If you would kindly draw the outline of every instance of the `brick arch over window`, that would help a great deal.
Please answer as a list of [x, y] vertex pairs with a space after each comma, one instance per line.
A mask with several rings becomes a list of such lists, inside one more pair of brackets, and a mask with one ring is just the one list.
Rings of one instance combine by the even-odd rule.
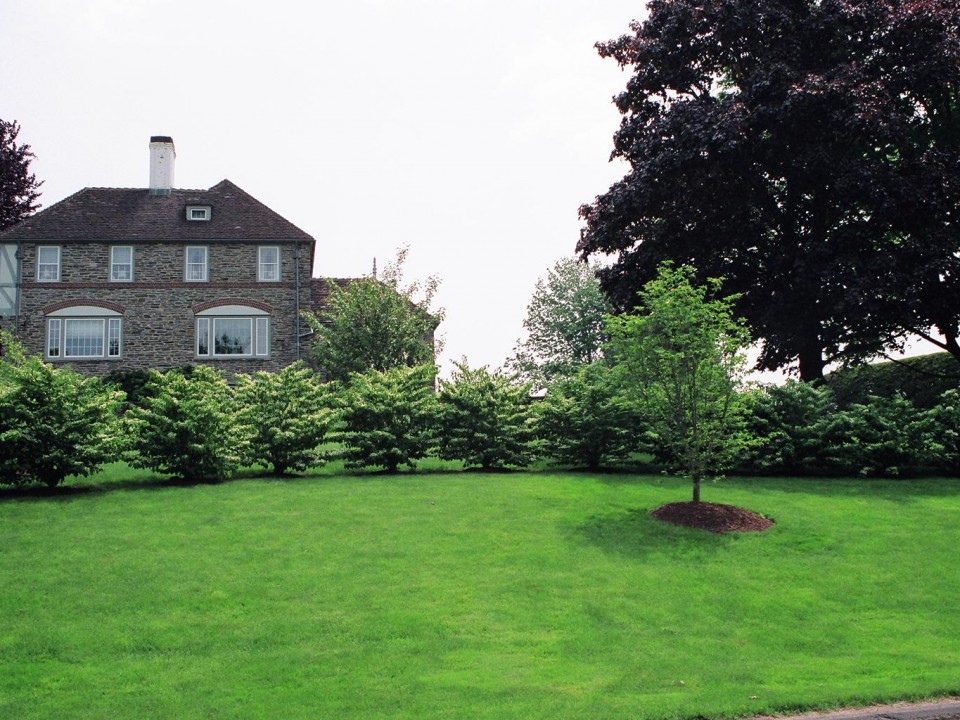
[[273, 308], [268, 304], [260, 301], [228, 298], [201, 303], [193, 307], [195, 322], [195, 355], [197, 359], [239, 359], [243, 358], [260, 359], [267, 358], [271, 355], [272, 322]]
[[126, 308], [120, 304], [108, 301], [89, 299], [72, 299], [68, 300], [64, 300], [45, 306], [41, 311], [45, 316], [72, 307], [94, 307], [112, 311], [121, 314], [125, 314]]
[[274, 308], [267, 303], [255, 300], [232, 298], [226, 298], [217, 300], [204, 302], [196, 305], [192, 308], [193, 313], [196, 314], [224, 306], [242, 306], [255, 308], [263, 311], [267, 313], [273, 314]]
[[85, 299], [74, 299], [53, 303], [42, 308], [46, 328], [45, 357], [49, 361], [72, 360], [117, 360], [122, 357], [123, 347], [124, 306], [108, 301]]

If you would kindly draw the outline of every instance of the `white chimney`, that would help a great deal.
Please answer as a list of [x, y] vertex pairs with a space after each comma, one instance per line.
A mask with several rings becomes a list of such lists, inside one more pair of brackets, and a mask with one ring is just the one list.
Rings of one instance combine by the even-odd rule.
[[150, 154], [149, 193], [157, 195], [169, 194], [172, 190], [174, 178], [174, 166], [176, 155], [172, 138], [167, 136], [151, 136], [149, 145]]

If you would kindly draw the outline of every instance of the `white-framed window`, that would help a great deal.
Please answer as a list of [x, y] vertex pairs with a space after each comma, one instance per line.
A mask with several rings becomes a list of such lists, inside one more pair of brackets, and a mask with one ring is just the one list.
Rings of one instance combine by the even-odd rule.
[[265, 282], [280, 281], [280, 249], [276, 246], [260, 246], [258, 249], [258, 281]]
[[54, 282], [60, 280], [61, 260], [61, 248], [58, 246], [39, 246], [37, 250], [37, 281]]
[[269, 357], [271, 338], [270, 317], [265, 311], [247, 306], [222, 306], [198, 313], [196, 320], [196, 339], [195, 350], [197, 358], [236, 358]]
[[111, 359], [120, 358], [122, 354], [122, 318], [119, 313], [96, 307], [72, 307], [47, 316], [46, 356], [50, 359]]
[[207, 281], [208, 275], [208, 248], [204, 246], [187, 246], [185, 254], [185, 280], [193, 282], [202, 282]]
[[110, 280], [114, 282], [129, 282], [133, 280], [133, 268], [134, 252], [132, 246], [112, 246], [110, 250]]
[[198, 206], [188, 205], [186, 208], [186, 219], [189, 221], [209, 221], [211, 218], [211, 206]]
[[62, 338], [62, 327], [60, 318], [50, 318], [47, 322], [47, 358], [59, 358], [61, 354]]

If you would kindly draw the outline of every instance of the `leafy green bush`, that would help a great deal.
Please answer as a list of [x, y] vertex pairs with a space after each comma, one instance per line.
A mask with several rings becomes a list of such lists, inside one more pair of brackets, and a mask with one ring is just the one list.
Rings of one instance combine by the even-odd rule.
[[327, 394], [313, 371], [296, 362], [277, 373], [257, 372], [252, 376], [238, 375], [235, 397], [239, 410], [239, 421], [247, 430], [250, 441], [245, 462], [249, 464], [257, 463], [271, 467], [278, 474], [320, 465], [322, 461], [320, 448], [331, 420], [332, 410], [327, 407]]
[[150, 379], [149, 370], [114, 370], [104, 376], [101, 381], [124, 392], [127, 403], [135, 405], [140, 403], [141, 397], [145, 391]]
[[816, 474], [823, 471], [824, 435], [836, 411], [831, 389], [791, 380], [780, 386], [769, 386], [752, 395], [751, 412], [747, 420], [749, 432], [753, 439], [741, 457], [740, 470], [759, 474], [782, 475]]
[[955, 475], [960, 475], [960, 390], [949, 390], [942, 395], [937, 406], [928, 411], [929, 416], [933, 424], [932, 430], [934, 445], [932, 466], [937, 470]]
[[436, 370], [431, 364], [413, 367], [397, 367], [382, 372], [375, 370], [353, 374], [348, 383], [337, 394], [338, 419], [336, 428], [330, 435], [330, 439], [343, 447], [339, 454], [348, 468], [380, 467], [391, 473], [397, 472], [401, 465], [412, 466], [430, 451], [433, 441], [433, 430], [436, 418], [436, 405], [433, 386]]
[[865, 403], [855, 403], [845, 409], [837, 409], [831, 388], [792, 381], [784, 385], [768, 387], [754, 397], [749, 427], [755, 438], [740, 467], [741, 471], [780, 475], [836, 475], [869, 477], [914, 475], [950, 466], [950, 447], [956, 447], [956, 430], [950, 431], [954, 411], [948, 403], [941, 409], [926, 410], [915, 407], [911, 401], [901, 396], [885, 397], [869, 396]]
[[88, 475], [98, 470], [100, 465], [118, 458], [121, 439], [116, 412], [124, 393], [108, 388], [96, 379], [82, 376], [66, 368], [54, 368], [37, 357], [24, 355], [21, 348], [10, 336], [0, 338], [5, 353], [0, 362], [0, 482], [18, 485], [40, 482], [53, 488], [69, 475]]
[[601, 361], [580, 367], [571, 377], [557, 381], [550, 386], [544, 399], [535, 405], [536, 431], [539, 446], [543, 453], [558, 461], [595, 470], [606, 464], [627, 459], [640, 445], [641, 421], [633, 403], [628, 402], [618, 390], [611, 369]]
[[236, 416], [233, 392], [219, 372], [205, 366], [196, 366], [188, 376], [181, 372], [171, 371], [164, 374], [152, 370], [139, 406], [131, 407], [124, 416], [130, 440], [129, 462], [135, 467], [148, 469], [186, 480], [223, 480], [237, 469], [246, 453], [249, 440]]
[[499, 372], [491, 373], [486, 366], [471, 370], [465, 359], [456, 363], [450, 381], [441, 381], [439, 397], [440, 404], [439, 447], [440, 457], [447, 460], [462, 460], [466, 466], [478, 466], [487, 470], [528, 464], [532, 458], [533, 421], [531, 407], [529, 383], [518, 384]]
[[886, 476], [914, 475], [928, 468], [935, 452], [934, 423], [930, 413], [917, 409], [908, 399], [897, 396], [888, 398], [871, 396], [865, 404], [858, 403], [836, 413], [826, 425], [822, 440], [822, 466], [828, 471], [843, 475]]

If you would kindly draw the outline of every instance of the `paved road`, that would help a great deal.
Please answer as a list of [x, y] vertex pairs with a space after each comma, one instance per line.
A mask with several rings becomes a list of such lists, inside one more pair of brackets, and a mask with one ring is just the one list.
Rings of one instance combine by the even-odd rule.
[[910, 704], [906, 703], [824, 713], [810, 713], [794, 716], [778, 718], [778, 720], [960, 720], [960, 699], [955, 698], [941, 701]]

